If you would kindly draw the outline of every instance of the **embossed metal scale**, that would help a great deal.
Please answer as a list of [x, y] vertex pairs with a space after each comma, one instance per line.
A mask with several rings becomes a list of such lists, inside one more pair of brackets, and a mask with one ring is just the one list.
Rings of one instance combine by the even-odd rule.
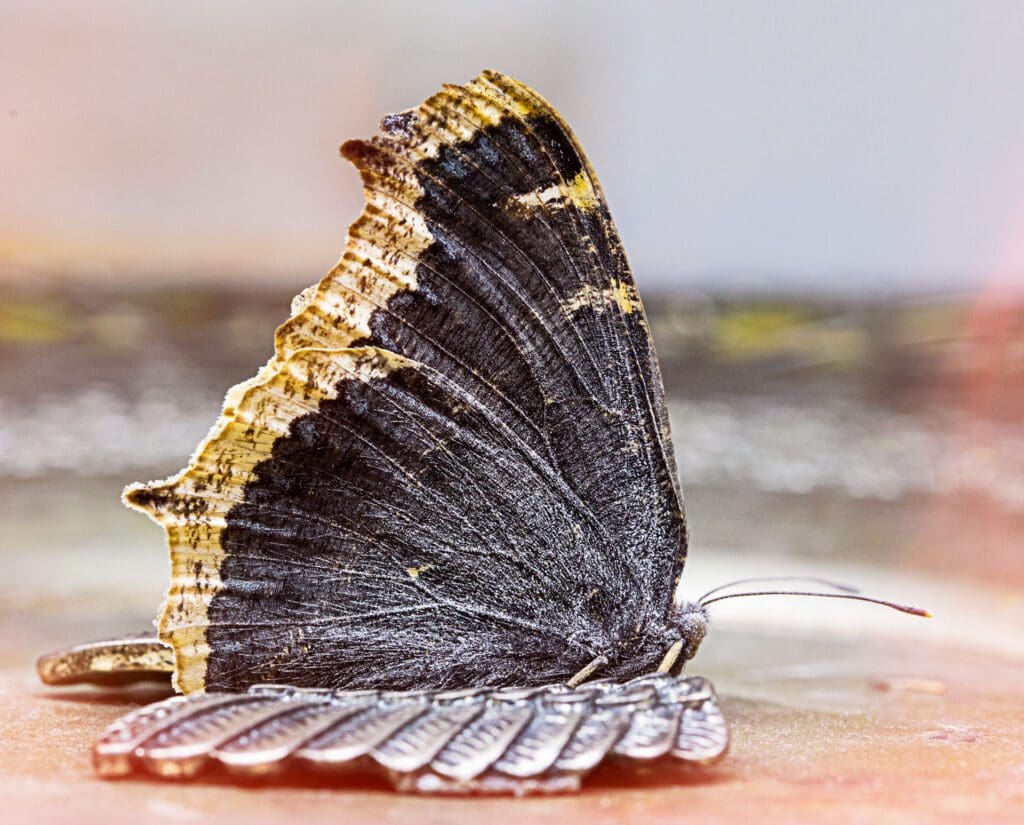
[[95, 768], [102, 777], [117, 778], [140, 772], [177, 781], [217, 770], [241, 777], [264, 777], [287, 772], [343, 773], [363, 763], [383, 770], [399, 790], [434, 793], [500, 793], [561, 792], [578, 790], [582, 777], [607, 757], [647, 761], [667, 756], [690, 763], [707, 763], [723, 755], [728, 741], [725, 724], [707, 680], [656, 674], [621, 683], [604, 680], [571, 689], [563, 685], [521, 689], [474, 689], [444, 692], [333, 691], [257, 685], [244, 694], [213, 693], [194, 697], [176, 697], [139, 709], [116, 722], [98, 740], [94, 753]]
[[125, 501], [165, 528], [171, 556], [171, 582], [157, 622], [158, 639], [124, 639], [73, 648], [42, 658], [39, 673], [52, 684], [121, 682], [170, 672], [180, 697], [137, 711], [111, 727], [96, 746], [96, 766], [104, 777], [140, 772], [182, 779], [212, 767], [250, 774], [369, 761], [386, 769], [403, 790], [515, 792], [574, 788], [583, 774], [606, 757], [710, 762], [726, 751], [727, 730], [707, 681], [679, 675], [707, 632], [705, 607], [679, 598], [687, 537], [662, 381], [644, 310], [598, 180], [575, 136], [553, 107], [528, 87], [496, 72], [485, 72], [465, 86], [447, 86], [416, 108], [382, 120], [380, 136], [340, 147], [362, 176], [366, 203], [336, 267], [293, 301], [292, 315], [276, 332], [273, 356], [255, 377], [229, 390], [221, 416], [180, 474], [126, 489]]

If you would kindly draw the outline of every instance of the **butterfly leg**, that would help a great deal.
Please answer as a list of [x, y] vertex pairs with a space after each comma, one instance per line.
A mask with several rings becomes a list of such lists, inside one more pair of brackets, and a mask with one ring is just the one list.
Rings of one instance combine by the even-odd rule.
[[607, 657], [603, 655], [599, 655], [566, 682], [568, 687], [575, 688], [591, 676], [597, 670], [608, 663]]
[[669, 673], [675, 664], [683, 647], [683, 640], [681, 639], [673, 643], [668, 650], [665, 655], [657, 670], [660, 673]]

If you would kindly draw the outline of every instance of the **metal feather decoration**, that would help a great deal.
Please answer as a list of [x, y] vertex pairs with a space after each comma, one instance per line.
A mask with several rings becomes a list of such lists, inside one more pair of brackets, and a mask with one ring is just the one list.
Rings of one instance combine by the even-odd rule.
[[728, 743], [727, 729], [710, 684], [700, 677], [683, 678], [656, 673], [623, 683], [603, 680], [572, 689], [560, 684], [537, 688], [473, 689], [443, 692], [336, 691], [255, 685], [245, 693], [217, 693], [173, 698], [140, 709], [115, 722], [98, 740], [93, 754], [98, 774], [114, 779], [140, 771], [166, 779], [187, 779], [219, 769], [235, 776], [262, 777], [291, 771], [342, 771], [362, 762], [381, 768], [399, 790], [436, 793], [515, 793], [569, 791], [579, 788], [581, 777], [607, 757], [646, 761], [666, 756], [691, 763], [707, 763], [723, 755]]

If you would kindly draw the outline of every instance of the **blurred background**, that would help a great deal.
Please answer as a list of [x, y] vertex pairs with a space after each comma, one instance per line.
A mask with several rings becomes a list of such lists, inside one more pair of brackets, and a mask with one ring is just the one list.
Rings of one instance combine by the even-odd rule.
[[[0, 555], [17, 584], [0, 592], [6, 662], [67, 638], [145, 626], [162, 595], [167, 564], [159, 530], [118, 503], [123, 484], [176, 472], [216, 418], [224, 390], [263, 365], [292, 296], [332, 267], [362, 200], [356, 175], [336, 155], [341, 139], [372, 134], [381, 115], [415, 105], [444, 81], [463, 82], [490, 66], [527, 81], [562, 109], [599, 171], [647, 305], [669, 392], [676, 447], [691, 520], [693, 590], [742, 575], [804, 572], [854, 578], [881, 595], [954, 607], [933, 635], [1020, 654], [1019, 624], [1024, 563], [1024, 9], [1017, 0], [868, 2], [430, 2], [16, 2], [0, 0]], [[857, 632], [877, 618], [880, 634], [918, 625], [878, 610], [750, 601], [749, 611], [805, 627], [835, 615]]]

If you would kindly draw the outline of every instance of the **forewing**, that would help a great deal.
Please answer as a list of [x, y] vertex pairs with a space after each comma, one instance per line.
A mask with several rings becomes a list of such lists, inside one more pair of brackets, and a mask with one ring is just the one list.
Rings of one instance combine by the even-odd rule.
[[184, 472], [173, 479], [128, 491], [128, 502], [147, 510], [169, 529], [173, 566], [172, 585], [160, 620], [161, 636], [176, 648], [179, 688], [235, 688], [260, 680], [335, 687], [541, 683], [569, 676], [597, 655], [609, 657], [608, 673], [643, 673], [667, 648], [664, 619], [685, 551], [685, 535], [660, 378], [644, 312], [595, 176], [573, 136], [552, 108], [527, 88], [499, 74], [487, 73], [464, 87], [447, 87], [415, 110], [384, 119], [382, 137], [341, 147], [362, 173], [367, 203], [336, 269], [295, 302], [296, 315], [278, 331], [276, 355], [255, 379], [231, 390], [221, 419]]

